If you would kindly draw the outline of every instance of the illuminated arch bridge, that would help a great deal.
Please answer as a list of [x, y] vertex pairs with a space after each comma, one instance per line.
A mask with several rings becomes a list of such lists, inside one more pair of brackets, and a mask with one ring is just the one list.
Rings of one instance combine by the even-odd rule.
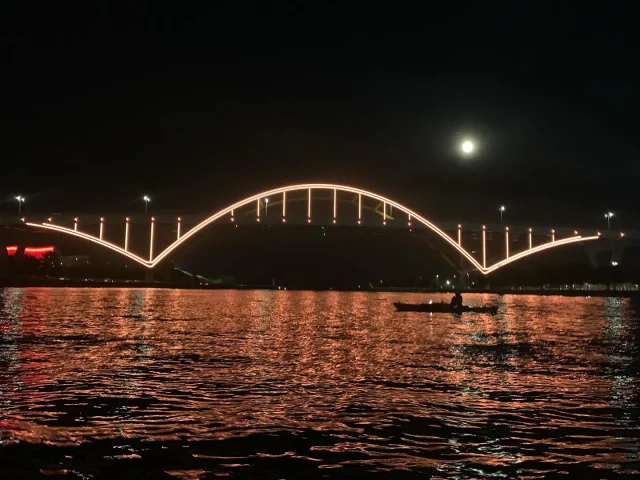
[[348, 192], [357, 208], [357, 224], [363, 224], [362, 210], [366, 208], [363, 204], [363, 198], [376, 200], [381, 218], [380, 226], [386, 225], [388, 220], [392, 218], [390, 211], [400, 212], [406, 216], [406, 227], [425, 227], [434, 232], [472, 264], [475, 269], [484, 274], [488, 274], [513, 262], [549, 249], [580, 242], [599, 239], [599, 235], [589, 236], [581, 236], [576, 232], [571, 236], [561, 239], [555, 239], [555, 231], [551, 231], [551, 241], [533, 247], [531, 228], [528, 235], [528, 249], [509, 255], [509, 228], [505, 228], [505, 258], [488, 266], [486, 260], [486, 228], [482, 226], [482, 259], [478, 260], [462, 246], [462, 225], [458, 225], [457, 238], [453, 238], [440, 228], [416, 212], [390, 199], [372, 192], [348, 186], [332, 184], [299, 184], [268, 190], [244, 199], [213, 214], [185, 232], [181, 232], [181, 219], [177, 218], [177, 238], [168, 246], [154, 257], [154, 239], [155, 217], [150, 219], [150, 241], [148, 258], [144, 258], [131, 252], [129, 248], [129, 217], [126, 221], [124, 240], [124, 246], [119, 246], [103, 239], [104, 223], [101, 218], [99, 236], [90, 235], [79, 230], [76, 218], [72, 229], [51, 222], [37, 223], [27, 223], [29, 226], [67, 234], [93, 242], [118, 253], [150, 269], [156, 266], [170, 255], [175, 250], [207, 226], [221, 219], [227, 219], [234, 222], [236, 211], [246, 206], [255, 207], [254, 213], [257, 223], [264, 217], [265, 200], [270, 197], [279, 196], [278, 201], [272, 203], [274, 208], [279, 203], [282, 209], [282, 221], [287, 222], [287, 206], [293, 199], [287, 200], [287, 194], [294, 192], [302, 192], [305, 196], [308, 223], [312, 223], [312, 203], [313, 191], [329, 191], [333, 201], [333, 223], [338, 223], [338, 192]]

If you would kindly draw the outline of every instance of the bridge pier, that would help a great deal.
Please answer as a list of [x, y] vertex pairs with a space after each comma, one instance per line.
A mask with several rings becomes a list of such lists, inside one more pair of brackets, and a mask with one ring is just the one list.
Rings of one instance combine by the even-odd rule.
[[8, 280], [17, 274], [15, 272], [20, 270], [20, 263], [25, 257], [25, 250], [26, 246], [23, 244], [19, 244], [16, 251], [12, 254], [13, 260], [11, 259], [7, 250], [7, 246], [3, 244], [0, 244], [0, 283]]
[[173, 264], [172, 262], [167, 262], [167, 264], [151, 269], [147, 269], [145, 273], [145, 277], [144, 281], [147, 283], [151, 283], [155, 282], [159, 280], [165, 284], [170, 284], [172, 280]]
[[7, 250], [5, 244], [0, 244], [0, 286], [3, 282], [8, 280], [10, 275], [9, 268], [9, 258]]
[[161, 270], [162, 278], [162, 282], [166, 284], [170, 284], [172, 280], [173, 265], [171, 264], [167, 264], [169, 265], [163, 265], [163, 266]]
[[[588, 257], [593, 268], [603, 267], [617, 265], [620, 263], [628, 242], [623, 239], [618, 240], [610, 239], [603, 239], [596, 242], [589, 242], [584, 245], [584, 250]], [[606, 252], [611, 254], [609, 256], [605, 256]]]
[[145, 277], [144, 279], [145, 283], [151, 283], [155, 282], [155, 271], [152, 269], [147, 269], [145, 273]]

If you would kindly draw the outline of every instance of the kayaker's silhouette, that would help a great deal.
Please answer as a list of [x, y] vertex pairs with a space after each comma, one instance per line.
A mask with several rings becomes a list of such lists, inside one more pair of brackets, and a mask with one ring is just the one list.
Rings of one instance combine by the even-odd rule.
[[452, 297], [450, 302], [450, 306], [457, 308], [461, 308], [463, 304], [463, 300], [460, 292], [456, 291], [454, 296]]

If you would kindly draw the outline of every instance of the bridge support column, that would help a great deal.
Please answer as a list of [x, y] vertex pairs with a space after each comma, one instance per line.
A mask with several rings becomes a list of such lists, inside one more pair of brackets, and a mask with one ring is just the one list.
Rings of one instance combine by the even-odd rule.
[[162, 282], [166, 284], [170, 284], [172, 280], [173, 265], [172, 264], [168, 264], [163, 266], [161, 270], [162, 278]]
[[626, 248], [626, 242], [620, 241], [616, 241], [613, 250], [612, 258], [612, 262], [616, 262], [617, 265], [621, 262], [624, 252]]
[[9, 268], [9, 258], [8, 253], [4, 244], [0, 244], [0, 286], [3, 282], [8, 280], [10, 275]]
[[[457, 242], [459, 246], [462, 246], [462, 225], [458, 223], [457, 228]], [[460, 253], [459, 258], [459, 270], [461, 273], [464, 267], [464, 258], [462, 254], [463, 253]]]
[[150, 236], [149, 257], [149, 262], [153, 261], [154, 243], [154, 237], [155, 221], [155, 217], [151, 217], [150, 230]]
[[509, 257], [509, 226], [505, 227], [505, 258], [508, 259]]
[[145, 275], [145, 279], [143, 280], [147, 283], [151, 283], [155, 282], [155, 271], [152, 269], [147, 269]]
[[[625, 240], [601, 240], [596, 242], [589, 242], [584, 245], [584, 250], [588, 257], [593, 268], [612, 266], [617, 266], [621, 262], [627, 243]], [[603, 253], [610, 253], [610, 256], [605, 256], [606, 260], [603, 260]]]
[[482, 266], [486, 268], [486, 226], [483, 225], [482, 228]]
[[125, 231], [124, 248], [125, 251], [128, 251], [129, 235], [130, 222], [130, 218], [128, 217], [126, 217]]
[[4, 281], [5, 282], [9, 280], [21, 271], [22, 262], [25, 260], [25, 244], [19, 244], [15, 253], [10, 257], [4, 244], [0, 244], [0, 287]]
[[147, 269], [145, 273], [145, 277], [144, 281], [148, 283], [152, 283], [158, 281], [160, 281], [165, 284], [170, 284], [172, 279], [173, 267], [172, 263], [167, 262], [167, 265], [160, 266], [152, 269]]

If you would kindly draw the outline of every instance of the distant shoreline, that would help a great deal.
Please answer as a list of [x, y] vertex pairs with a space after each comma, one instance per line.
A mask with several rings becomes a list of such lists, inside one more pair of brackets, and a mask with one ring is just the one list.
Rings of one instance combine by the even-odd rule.
[[[138, 288], [156, 288], [198, 290], [273, 290], [306, 291], [375, 292], [402, 293], [444, 294], [453, 293], [453, 289], [442, 290], [416, 287], [378, 287], [362, 289], [336, 288], [295, 288], [267, 285], [190, 285], [170, 284], [158, 282], [111, 281], [107, 282], [93, 281], [86, 281], [34, 280], [16, 280], [0, 283], [0, 288]], [[497, 287], [488, 289], [476, 289], [470, 288], [460, 290], [464, 293], [480, 294], [484, 293], [504, 295], [572, 296], [577, 297], [623, 297], [640, 298], [640, 291], [606, 290], [537, 289], [514, 287]]]

